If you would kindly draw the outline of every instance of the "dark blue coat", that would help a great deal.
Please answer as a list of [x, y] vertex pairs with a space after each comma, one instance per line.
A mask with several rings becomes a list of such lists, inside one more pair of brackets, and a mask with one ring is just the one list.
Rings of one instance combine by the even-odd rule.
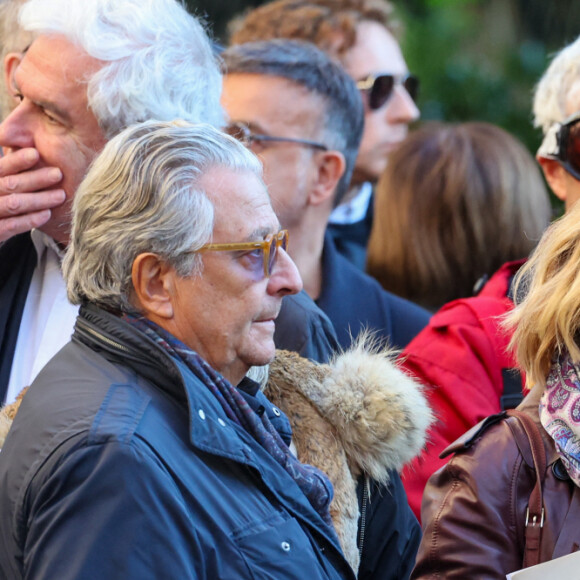
[[339, 253], [345, 257], [357, 267], [360, 271], [364, 272], [366, 268], [367, 247], [372, 227], [374, 208], [374, 192], [369, 201], [366, 214], [363, 219], [356, 222], [343, 224], [328, 223], [327, 229], [334, 241], [335, 246]]
[[361, 271], [337, 251], [331, 235], [327, 231], [324, 243], [322, 273], [322, 289], [316, 303], [330, 319], [336, 331], [339, 343], [344, 349], [351, 345], [351, 334], [354, 338], [365, 327], [376, 332], [378, 338], [389, 341], [390, 345], [398, 349], [405, 347], [426, 325], [430, 317], [430, 313], [419, 306], [384, 290], [376, 280]]
[[[148, 338], [114, 316], [90, 307], [81, 309], [72, 340], [45, 367], [27, 393], [0, 456], [0, 577], [14, 580], [24, 577], [37, 580], [183, 578], [354, 579], [331, 530], [309, 503], [293, 479], [245, 430], [228, 420], [217, 400], [189, 369], [175, 361]], [[273, 417], [278, 413], [259, 392], [256, 403]]]

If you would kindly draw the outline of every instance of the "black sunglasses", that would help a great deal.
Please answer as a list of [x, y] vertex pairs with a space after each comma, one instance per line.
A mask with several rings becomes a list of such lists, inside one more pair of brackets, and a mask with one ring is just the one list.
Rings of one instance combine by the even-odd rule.
[[404, 75], [380, 74], [376, 75], [370, 75], [356, 83], [357, 88], [362, 91], [368, 91], [369, 97], [368, 103], [371, 110], [376, 110], [384, 106], [390, 98], [396, 85], [402, 85], [405, 89], [413, 101], [417, 101], [419, 86], [419, 80], [416, 76], [408, 74]]
[[538, 156], [558, 161], [568, 173], [578, 180], [580, 180], [580, 111], [567, 118], [563, 123], [556, 123], [548, 130], [538, 151]]
[[327, 146], [318, 142], [306, 139], [274, 136], [253, 133], [246, 123], [236, 122], [228, 124], [224, 129], [224, 132], [242, 143], [245, 147], [251, 147], [253, 143], [272, 142], [282, 142], [293, 143], [325, 151], [329, 150]]

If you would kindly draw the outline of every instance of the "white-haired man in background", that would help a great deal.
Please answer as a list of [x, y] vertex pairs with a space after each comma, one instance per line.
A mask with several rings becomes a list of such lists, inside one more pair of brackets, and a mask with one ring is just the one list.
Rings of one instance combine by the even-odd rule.
[[[137, 0], [109, 1], [30, 0], [20, 11], [20, 30], [3, 41], [9, 97], [5, 108], [14, 108], [0, 126], [0, 141], [4, 154], [0, 159], [0, 364], [0, 400], [12, 401], [22, 388], [30, 383], [47, 361], [68, 341], [78, 309], [67, 302], [60, 266], [63, 249], [67, 245], [70, 226], [70, 202], [90, 163], [110, 138], [131, 123], [144, 120], [180, 118], [195, 122], [202, 120], [219, 126], [223, 120], [219, 100], [222, 80], [204, 27], [175, 0], [154, 0], [145, 4]], [[2, 5], [5, 27], [14, 27], [14, 15], [23, 2], [17, 1]]]

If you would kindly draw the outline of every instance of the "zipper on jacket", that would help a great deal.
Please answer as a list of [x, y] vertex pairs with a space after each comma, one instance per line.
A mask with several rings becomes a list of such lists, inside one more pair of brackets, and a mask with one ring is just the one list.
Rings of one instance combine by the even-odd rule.
[[358, 547], [360, 559], [362, 560], [362, 556], [365, 536], [366, 520], [367, 510], [369, 499], [369, 493], [370, 495], [369, 487], [370, 485], [368, 476], [365, 475], [362, 500], [360, 520], [359, 537]]
[[83, 320], [79, 317], [76, 324], [78, 330], [86, 333], [92, 335], [92, 337], [108, 345], [127, 353], [131, 352], [129, 348], [109, 338], [92, 328], [85, 324]]

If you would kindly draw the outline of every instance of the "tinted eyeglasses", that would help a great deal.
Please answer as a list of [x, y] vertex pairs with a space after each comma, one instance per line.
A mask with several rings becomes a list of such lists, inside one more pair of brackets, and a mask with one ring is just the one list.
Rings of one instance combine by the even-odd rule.
[[264, 240], [260, 241], [233, 243], [207, 244], [201, 247], [198, 251], [254, 251], [260, 253], [263, 258], [263, 271], [265, 277], [270, 277], [273, 270], [277, 255], [278, 248], [282, 248], [285, 252], [287, 250], [289, 237], [287, 230], [282, 230], [275, 234], [269, 234]]
[[327, 146], [318, 142], [306, 139], [274, 136], [262, 134], [253, 133], [251, 129], [244, 123], [237, 122], [231, 123], [225, 127], [224, 131], [229, 135], [233, 137], [247, 147], [251, 147], [253, 143], [274, 142], [282, 142], [293, 143], [325, 151], [329, 150]]
[[370, 110], [376, 110], [384, 106], [392, 96], [395, 86], [402, 85], [415, 103], [418, 97], [419, 85], [419, 79], [412, 75], [402, 75], [380, 74], [378, 75], [370, 75], [366, 78], [361, 80], [356, 83], [357, 88], [362, 91], [368, 92], [368, 102]]
[[538, 151], [538, 156], [556, 160], [560, 163], [568, 173], [578, 180], [580, 180], [580, 112], [568, 117], [562, 124], [556, 123], [548, 130]]

